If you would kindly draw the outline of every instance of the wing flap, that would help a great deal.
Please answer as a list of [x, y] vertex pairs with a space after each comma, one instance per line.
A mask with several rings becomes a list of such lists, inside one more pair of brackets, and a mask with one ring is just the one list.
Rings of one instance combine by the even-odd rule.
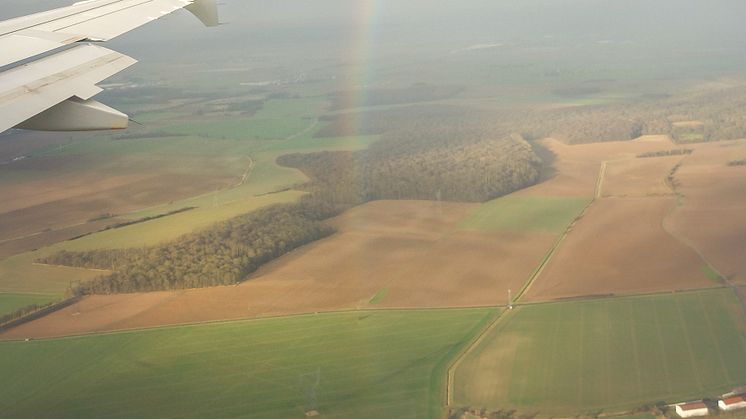
[[13, 34], [0, 37], [0, 51], [2, 51], [2, 55], [0, 55], [0, 67], [8, 65], [64, 46], [84, 39], [84, 37], [79, 35], [72, 35], [65, 33], [46, 32], [37, 30], [24, 30]]
[[33, 62], [0, 74], [0, 132], [13, 127], [34, 116], [72, 97], [88, 99], [102, 90], [95, 84], [134, 64], [136, 60], [124, 55], [99, 46], [83, 45]]

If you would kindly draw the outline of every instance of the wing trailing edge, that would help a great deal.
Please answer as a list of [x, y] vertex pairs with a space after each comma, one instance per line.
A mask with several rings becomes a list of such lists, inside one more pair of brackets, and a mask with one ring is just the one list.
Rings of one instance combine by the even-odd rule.
[[91, 97], [102, 90], [95, 85], [136, 62], [134, 59], [104, 48], [90, 45], [76, 47], [23, 65], [16, 64], [76, 43], [106, 41], [183, 8], [195, 15], [206, 27], [219, 25], [216, 0], [86, 0], [70, 6], [0, 22], [0, 68], [17, 66], [0, 73], [0, 132], [13, 128], [52, 130], [89, 130], [126, 128], [128, 118], [124, 114], [92, 100]]
[[[100, 125], [102, 108], [94, 106], [75, 106], [81, 103], [60, 104], [74, 98], [73, 102], [86, 101], [103, 90], [96, 84], [134, 64], [136, 60], [117, 52], [96, 45], [83, 45], [10, 70], [0, 74], [0, 132], [18, 126], [32, 129], [49, 130], [86, 130], [124, 128], [121, 123], [110, 127]], [[66, 118], [70, 119], [67, 124], [61, 122]], [[23, 123], [30, 119], [30, 123], [24, 126]], [[51, 108], [50, 113], [42, 114]]]

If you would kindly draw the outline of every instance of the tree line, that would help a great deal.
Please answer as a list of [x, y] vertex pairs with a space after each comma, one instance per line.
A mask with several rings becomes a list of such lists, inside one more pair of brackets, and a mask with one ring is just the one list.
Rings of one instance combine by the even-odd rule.
[[629, 140], [644, 135], [668, 135], [680, 143], [702, 142], [746, 138], [746, 87], [733, 87], [726, 89], [691, 93], [668, 97], [639, 97], [631, 101], [575, 107], [530, 109], [514, 108], [491, 112], [480, 111], [456, 106], [428, 104], [415, 104], [393, 109], [359, 111], [331, 115], [323, 118], [325, 125], [316, 135], [325, 137], [389, 133], [416, 124], [428, 123], [431, 132], [444, 119], [450, 121], [462, 121], [479, 126], [489, 125], [488, 132], [497, 130], [508, 133], [520, 133], [528, 140], [551, 137], [570, 144]]
[[693, 153], [693, 149], [671, 149], [673, 150], [654, 151], [641, 153], [637, 155], [637, 158], [649, 158], [662, 157], [684, 155], [688, 155]]
[[108, 270], [112, 273], [72, 286], [71, 293], [75, 295], [122, 293], [190, 288], [236, 284], [261, 265], [298, 247], [332, 234], [333, 229], [321, 222], [319, 215], [310, 206], [298, 204], [283, 204], [269, 207], [219, 223], [204, 230], [185, 235], [167, 244], [141, 248], [119, 249], [101, 249], [79, 252], [61, 251], [39, 261], [43, 263]]

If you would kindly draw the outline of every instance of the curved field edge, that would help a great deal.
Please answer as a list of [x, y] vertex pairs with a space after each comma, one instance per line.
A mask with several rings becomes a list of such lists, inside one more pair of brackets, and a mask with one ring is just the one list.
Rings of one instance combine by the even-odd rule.
[[369, 417], [436, 418], [441, 417], [444, 372], [449, 360], [496, 314], [494, 309], [399, 310], [343, 312], [154, 329], [44, 340], [0, 343], [0, 365], [4, 378], [0, 384], [0, 411], [15, 417], [38, 417], [52, 413], [57, 417], [303, 417], [306, 410], [317, 409], [323, 418]]
[[746, 383], [746, 365], [741, 361], [746, 349], [746, 316], [736, 296], [728, 288], [702, 291], [553, 303], [540, 303], [520, 306], [498, 320], [498, 325], [463, 358], [454, 374], [454, 405], [500, 409], [517, 409], [522, 412], [546, 414], [572, 414], [580, 412], [621, 411], [663, 402], [670, 403], [719, 395]]

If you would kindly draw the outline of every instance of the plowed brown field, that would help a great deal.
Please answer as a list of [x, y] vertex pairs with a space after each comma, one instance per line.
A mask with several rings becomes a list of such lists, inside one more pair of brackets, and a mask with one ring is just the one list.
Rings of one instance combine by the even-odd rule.
[[[540, 275], [527, 292], [526, 300], [538, 301], [603, 294], [623, 294], [666, 291], [681, 289], [710, 287], [719, 285], [706, 277], [702, 270], [705, 263], [692, 248], [664, 229], [664, 221], [676, 207], [676, 197], [665, 181], [674, 165], [686, 160], [684, 156], [636, 158], [638, 154], [654, 150], [665, 150], [674, 148], [669, 141], [654, 136], [626, 143], [608, 143], [573, 147], [573, 159], [579, 161], [601, 161], [605, 168], [601, 172], [598, 197], [569, 233]], [[560, 153], [557, 161], [562, 161], [564, 153]]]
[[593, 204], [567, 237], [560, 248], [527, 293], [527, 300], [534, 301], [603, 294], [652, 292], [715, 286], [701, 271], [702, 261], [695, 252], [669, 235], [661, 226], [661, 222], [674, 203], [670, 198], [647, 197], [643, 198], [602, 198]]
[[672, 156], [668, 157], [644, 158], [633, 158], [611, 161], [606, 164], [605, 178], [602, 186], [601, 197], [607, 197], [611, 196], [620, 197], [672, 196], [673, 192], [666, 182], [666, 178], [673, 167], [682, 160], [682, 156]]
[[551, 168], [545, 175], [545, 181], [534, 186], [525, 189], [516, 193], [543, 196], [576, 196], [589, 197], [593, 196], [600, 166], [605, 161], [611, 161], [625, 159], [635, 159], [638, 154], [646, 152], [668, 150], [675, 147], [668, 137], [662, 136], [648, 136], [632, 141], [610, 142], [577, 145], [568, 145], [553, 139], [542, 140], [541, 144], [548, 149], [552, 159]]
[[746, 166], [727, 166], [728, 161], [746, 159], [746, 139], [701, 145], [685, 162], [676, 174], [678, 189], [683, 195], [683, 205], [674, 212], [668, 221], [667, 226], [675, 234], [682, 237], [700, 251], [705, 258], [723, 275], [737, 283], [746, 284], [746, 223], [743, 218], [746, 213]]

